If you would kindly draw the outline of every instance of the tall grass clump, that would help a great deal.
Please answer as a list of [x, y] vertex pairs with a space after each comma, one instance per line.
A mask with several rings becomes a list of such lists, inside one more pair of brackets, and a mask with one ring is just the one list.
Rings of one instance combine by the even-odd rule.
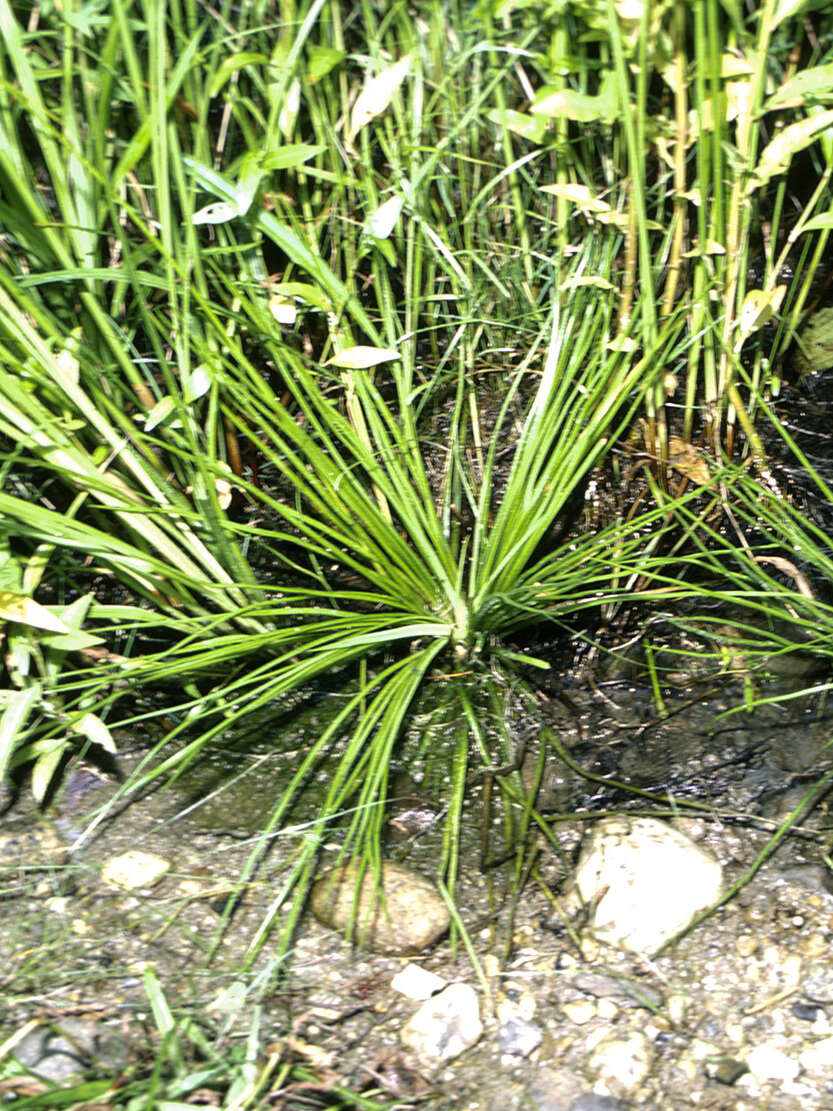
[[[269, 828], [283, 824], [318, 761], [340, 745], [316, 834], [308, 837], [280, 902], [309, 878], [328, 820], [350, 805], [354, 816], [342, 832], [345, 849], [376, 861], [392, 753], [422, 684], [432, 675], [548, 666], [513, 643], [516, 632], [540, 624], [574, 633], [577, 621], [634, 597], [698, 592], [667, 560], [674, 516], [702, 496], [697, 488], [669, 491], [670, 434], [734, 456], [736, 418], [748, 425], [820, 262], [826, 226], [810, 220], [828, 195], [826, 170], [800, 219], [786, 232], [787, 169], [798, 150], [822, 148], [829, 110], [816, 111], [821, 85], [806, 81], [786, 102], [798, 118], [763, 145], [761, 120], [784, 111], [768, 90], [785, 58], [795, 5], [766, 3], [750, 14], [732, 5], [479, 4], [475, 7], [259, 3], [209, 12], [193, 2], [111, 0], [107, 7], [21, 10], [0, 0], [0, 224], [0, 430], [6, 445], [1, 503], [9, 679], [0, 726], [0, 765], [33, 764], [40, 797], [74, 741], [112, 747], [112, 727], [136, 720], [126, 698], [141, 689], [174, 689], [179, 723], [163, 737], [139, 780], [178, 772], [243, 717], [335, 675], [348, 692], [334, 721], [307, 745], [292, 781], [281, 790]], [[639, 454], [656, 500], [583, 531], [577, 527], [586, 481], [622, 444], [641, 416]], [[448, 821], [458, 825], [470, 755], [489, 763], [475, 730], [461, 738]], [[749, 250], [774, 193], [778, 218], [768, 223], [761, 288], [748, 289]], [[797, 281], [779, 293], [782, 254], [805, 231]], [[441, 867], [451, 882], [457, 865], [451, 837]], [[768, 348], [762, 326], [782, 321]]]

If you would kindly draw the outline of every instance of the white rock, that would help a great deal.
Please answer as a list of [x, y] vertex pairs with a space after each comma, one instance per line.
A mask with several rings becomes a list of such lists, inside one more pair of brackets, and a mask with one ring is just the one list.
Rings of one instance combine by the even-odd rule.
[[722, 869], [713, 858], [678, 831], [655, 819], [618, 817], [599, 822], [582, 853], [576, 872], [576, 883], [583, 903], [594, 908], [591, 928], [597, 938], [633, 952], [651, 954], [692, 921], [694, 916], [717, 900], [721, 891]]
[[418, 1001], [425, 1001], [445, 987], [447, 981], [440, 976], [413, 963], [409, 964], [394, 976], [391, 982], [391, 988], [408, 998]]
[[102, 867], [101, 875], [102, 881], [126, 890], [133, 890], [150, 886], [158, 881], [171, 868], [170, 861], [156, 855], [136, 850], [129, 850], [118, 856], [109, 858]]
[[453, 1059], [475, 1044], [481, 1036], [483, 1029], [479, 1014], [479, 1005], [476, 993], [469, 985], [457, 983], [450, 986], [424, 1003], [403, 1028], [400, 1035], [403, 1045], [417, 1054], [421, 1059], [434, 1063]]
[[632, 1092], [639, 1087], [649, 1074], [654, 1058], [654, 1051], [648, 1039], [638, 1031], [632, 1031], [625, 1036], [615, 1033], [607, 1034], [595, 1047], [589, 1058], [589, 1065], [611, 1094], [618, 1096]]
[[781, 1083], [790, 1083], [797, 1078], [801, 1067], [798, 1061], [792, 1059], [776, 1046], [768, 1043], [762, 1043], [751, 1050], [745, 1058], [748, 1068], [758, 1082], [773, 1081]]

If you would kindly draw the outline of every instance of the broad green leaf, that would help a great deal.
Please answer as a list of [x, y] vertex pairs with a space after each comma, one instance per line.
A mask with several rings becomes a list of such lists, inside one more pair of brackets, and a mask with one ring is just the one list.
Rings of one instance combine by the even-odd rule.
[[186, 381], [184, 393], [184, 399], [186, 403], [190, 403], [205, 395], [211, 387], [212, 383], [212, 378], [208, 370], [204, 365], [200, 364], [191, 371]]
[[0, 540], [0, 592], [5, 590], [17, 595], [21, 594], [22, 576], [20, 563], [18, 559], [11, 555], [7, 544]]
[[367, 80], [352, 109], [350, 121], [350, 135], [353, 139], [361, 129], [387, 109], [397, 91], [410, 71], [412, 63], [411, 55], [407, 55]]
[[[541, 186], [542, 191], [552, 195], [563, 197], [571, 201], [578, 206], [591, 218], [605, 224], [614, 226], [622, 230], [626, 230], [629, 224], [629, 216], [627, 212], [620, 212], [613, 209], [611, 205], [595, 196], [587, 187], [582, 185], [565, 183]], [[657, 230], [660, 226], [657, 222], [646, 220], [644, 226], [652, 230]]]
[[208, 95], [211, 99], [216, 96], [230, 78], [233, 73], [242, 69], [251, 64], [262, 64], [268, 62], [268, 56], [261, 53], [244, 51], [228, 56], [220, 65], [214, 75], [208, 89]]
[[214, 202], [195, 212], [192, 217], [192, 226], [215, 225], [226, 223], [240, 215], [237, 204], [228, 202]]
[[833, 126], [833, 110], [828, 110], [810, 116], [783, 129], [765, 148], [755, 171], [755, 177], [748, 187], [748, 191], [752, 192], [777, 174], [785, 173], [788, 169], [794, 154], [810, 145], [825, 131]]
[[31, 788], [33, 796], [39, 804], [43, 802], [55, 773], [60, 764], [67, 745], [65, 741], [54, 741], [50, 741], [50, 746], [35, 762], [31, 775]]
[[97, 715], [90, 713], [85, 713], [76, 721], [71, 724], [72, 731], [87, 737], [89, 741], [99, 746], [112, 755], [116, 755], [117, 749], [109, 728]]
[[103, 639], [80, 630], [74, 630], [68, 634], [44, 633], [39, 639], [40, 644], [54, 651], [59, 651], [64, 653], [81, 651], [105, 643]]
[[314, 84], [319, 81], [344, 60], [345, 53], [332, 47], [324, 45], [315, 45], [310, 47], [307, 65], [307, 77], [310, 84]]
[[611, 124], [619, 115], [619, 107], [615, 81], [615, 74], [611, 71], [607, 71], [602, 79], [598, 95], [589, 95], [572, 90], [545, 86], [541, 89], [530, 107], [531, 114], [551, 118], [566, 118], [578, 122], [592, 122], [597, 120]]
[[552, 184], [541, 186], [542, 191], [548, 194], [564, 198], [585, 209], [594, 213], [611, 212], [611, 207], [609, 203], [600, 199], [586, 186], [578, 184], [566, 183], [562, 184]]
[[286, 144], [264, 157], [261, 164], [263, 169], [267, 171], [296, 168], [327, 149], [325, 145], [299, 144]]
[[64, 634], [71, 632], [67, 625], [48, 609], [30, 597], [8, 592], [0, 592], [0, 620], [10, 621], [36, 628]]
[[404, 197], [394, 196], [377, 208], [368, 218], [366, 227], [369, 233], [378, 239], [387, 239], [396, 225], [404, 205]]
[[22, 690], [11, 692], [3, 692], [8, 696], [4, 699], [5, 707], [0, 722], [0, 781], [2, 781], [8, 768], [13, 750], [33, 708], [39, 703], [42, 691], [39, 683], [34, 683]]
[[322, 290], [310, 284], [298, 282], [281, 282], [274, 284], [270, 284], [269, 288], [276, 293], [289, 297], [296, 298], [321, 311], [329, 313], [334, 311], [333, 302]]
[[548, 128], [545, 119], [540, 115], [533, 115], [519, 112], [509, 109], [495, 109], [487, 112], [487, 118], [498, 127], [503, 127], [524, 138], [536, 143], [541, 143]]
[[242, 160], [237, 182], [235, 202], [238, 212], [241, 216], [246, 214], [251, 206], [261, 181], [265, 175], [260, 152], [249, 152]]
[[278, 293], [273, 293], [269, 299], [269, 311], [278, 324], [285, 326], [290, 326], [294, 324], [297, 318], [297, 308], [294, 299]]
[[[276, 219], [270, 212], [253, 209], [248, 219], [267, 236], [295, 263], [320, 283], [334, 302], [334, 311], [340, 312], [345, 306], [354, 319], [371, 339], [377, 340], [376, 328], [361, 306], [320, 256], [292, 230]], [[234, 187], [213, 169], [186, 156], [182, 161], [193, 174], [198, 184], [227, 203], [232, 203], [235, 192]]]
[[803, 232], [827, 230], [833, 228], [833, 213], [825, 213], [814, 217], [807, 221], [801, 230]]
[[348, 370], [364, 369], [401, 358], [400, 352], [392, 349], [385, 349], [359, 345], [343, 349], [340, 353], [332, 357], [323, 365], [331, 365]]
[[778, 311], [785, 295], [787, 289], [786, 285], [780, 285], [768, 291], [760, 290], [750, 290], [745, 297], [738, 322], [739, 343], [743, 342], [749, 335], [758, 330], [771, 320]]
[[809, 0], [776, 0], [775, 6], [772, 19], [772, 27], [774, 28], [782, 21], [798, 14], [801, 10], [807, 6]]
[[149, 432], [167, 419], [176, 408], [176, 403], [173, 397], [167, 395], [157, 402], [147, 414], [145, 418], [145, 430]]
[[778, 89], [764, 104], [763, 111], [767, 112], [779, 108], [801, 106], [807, 98], [822, 102], [833, 101], [833, 62], [800, 71], [782, 85]]

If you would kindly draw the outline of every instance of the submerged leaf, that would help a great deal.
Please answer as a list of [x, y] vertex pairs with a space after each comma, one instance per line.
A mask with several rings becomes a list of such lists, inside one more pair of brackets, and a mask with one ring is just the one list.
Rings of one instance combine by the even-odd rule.
[[796, 359], [797, 371], [802, 374], [821, 371], [833, 367], [833, 307], [824, 307], [814, 314], [800, 333], [800, 352]]

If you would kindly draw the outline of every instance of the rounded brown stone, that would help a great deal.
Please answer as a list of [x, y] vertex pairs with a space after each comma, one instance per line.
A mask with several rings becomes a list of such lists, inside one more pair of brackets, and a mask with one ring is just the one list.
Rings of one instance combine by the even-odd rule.
[[360, 868], [356, 863], [345, 864], [327, 873], [314, 885], [311, 896], [311, 909], [316, 918], [324, 925], [339, 931], [360, 946], [388, 954], [411, 954], [423, 950], [439, 938], [450, 926], [450, 917], [447, 907], [432, 884], [420, 875], [399, 865], [385, 861], [382, 865], [379, 877], [368, 867], [359, 882]]

